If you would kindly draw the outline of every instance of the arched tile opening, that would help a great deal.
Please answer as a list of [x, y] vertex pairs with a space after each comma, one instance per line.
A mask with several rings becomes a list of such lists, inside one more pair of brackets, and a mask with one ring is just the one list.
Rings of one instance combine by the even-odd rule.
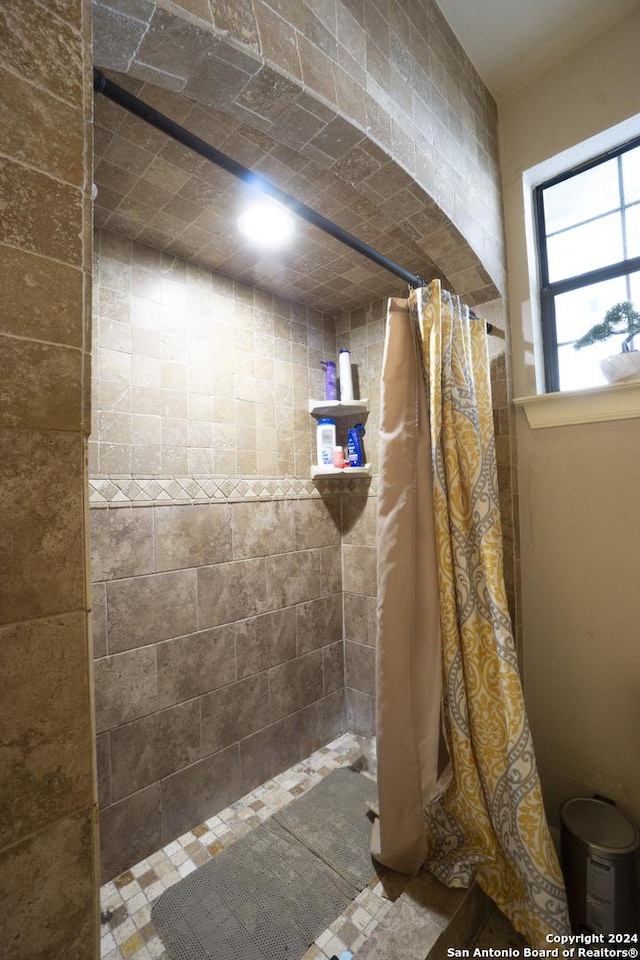
[[[364, 80], [371, 94], [351, 75], [349, 103], [336, 82], [345, 72], [336, 59], [346, 59], [346, 49], [304, 4], [277, 5], [294, 23], [262, 4], [246, 4], [212, 3], [213, 17], [205, 15], [210, 5], [114, 1], [108, 6], [94, 2], [96, 65], [127, 74], [124, 82], [139, 95], [238, 160], [270, 177], [278, 186], [314, 207], [410, 270], [441, 279], [473, 305], [499, 297], [504, 275], [499, 226], [492, 241], [489, 226], [499, 220], [499, 192], [492, 212], [489, 180], [497, 181], [496, 164], [485, 152], [485, 171], [471, 170], [466, 153], [480, 157], [488, 141], [489, 95], [480, 96], [471, 82], [455, 99], [483, 116], [485, 125], [460, 122], [459, 160], [471, 171], [465, 184], [412, 121], [401, 124], [391, 119], [392, 101], [375, 81], [375, 53], [364, 53], [369, 70]], [[295, 255], [258, 259], [235, 240], [232, 222], [243, 195], [231, 178], [166, 141], [112, 105], [98, 102], [96, 108], [97, 224], [329, 312], [342, 311], [399, 289], [383, 271], [310, 228], [302, 228]], [[372, 19], [359, 32], [357, 18], [341, 14], [353, 52], [384, 29]], [[422, 106], [421, 119], [435, 126], [439, 93], [430, 80], [429, 107], [406, 83], [404, 95]], [[428, 80], [419, 52], [405, 51], [404, 66], [417, 79]], [[483, 183], [487, 223], [477, 220], [474, 199]], [[442, 48], [451, 51], [451, 41], [440, 24]], [[325, 78], [313, 65], [332, 65]], [[464, 211], [455, 221], [447, 206]], [[387, 45], [397, 36], [389, 25]], [[191, 173], [187, 182], [176, 170]], [[451, 192], [451, 204], [441, 198]]]

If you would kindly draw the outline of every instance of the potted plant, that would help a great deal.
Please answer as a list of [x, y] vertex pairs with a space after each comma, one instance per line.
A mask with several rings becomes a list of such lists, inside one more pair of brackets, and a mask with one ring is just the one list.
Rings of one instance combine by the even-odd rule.
[[621, 352], [603, 359], [600, 364], [603, 373], [609, 383], [640, 378], [640, 352], [634, 348], [634, 337], [640, 333], [640, 312], [636, 311], [630, 301], [623, 301], [611, 307], [606, 313], [602, 322], [593, 326], [590, 330], [575, 342], [574, 348], [579, 349], [603, 341], [614, 335], [627, 334], [622, 343]]

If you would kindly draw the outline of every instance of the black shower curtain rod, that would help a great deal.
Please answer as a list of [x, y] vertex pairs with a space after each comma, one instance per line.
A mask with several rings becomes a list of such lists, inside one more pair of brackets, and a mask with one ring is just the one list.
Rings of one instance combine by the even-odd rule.
[[[413, 289], [427, 285], [427, 281], [405, 269], [310, 207], [280, 189], [267, 178], [255, 173], [194, 134], [106, 77], [103, 72], [94, 68], [93, 75], [93, 89], [186, 147], [262, 193], [269, 196], [300, 217], [403, 280]], [[494, 328], [487, 322], [487, 330], [490, 334]], [[476, 318], [471, 310], [470, 317]]]

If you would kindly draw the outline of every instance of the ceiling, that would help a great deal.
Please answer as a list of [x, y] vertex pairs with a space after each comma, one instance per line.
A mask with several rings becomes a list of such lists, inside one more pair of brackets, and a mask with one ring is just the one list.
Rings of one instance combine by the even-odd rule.
[[[237, 218], [253, 196], [251, 189], [98, 95], [95, 108], [95, 181], [98, 191], [95, 213], [96, 226], [114, 231], [328, 313], [337, 313], [394, 293], [403, 294], [407, 286], [376, 265], [299, 219], [291, 249], [270, 256], [249, 248], [236, 227]], [[113, 74], [116, 81], [248, 167], [265, 175], [284, 191], [302, 200], [409, 271], [440, 279], [455, 290], [458, 275], [472, 274], [474, 285], [460, 291], [471, 305], [496, 297], [490, 279], [476, 263], [475, 256], [426, 193], [369, 138], [275, 74], [266, 88], [250, 94], [265, 99], [269, 121], [262, 129], [214, 108], [132, 77]], [[487, 86], [501, 101], [635, 9], [640, 0], [437, 0], [440, 7]], [[314, 129], [299, 129], [302, 117]], [[230, 68], [223, 56], [224, 77]]]
[[439, 7], [485, 83], [499, 102], [506, 100], [516, 91], [585, 45], [639, 7], [638, 0], [438, 0]]
[[[385, 296], [406, 294], [406, 283], [297, 217], [294, 242], [270, 256], [249, 246], [237, 228], [237, 217], [256, 196], [254, 190], [101, 96], [96, 97], [94, 120], [94, 181], [98, 190], [94, 211], [95, 225], [173, 254], [330, 314], [344, 311]], [[115, 81], [247, 167], [266, 176], [280, 188], [323, 214], [409, 271], [448, 282], [441, 269], [424, 253], [423, 236], [446, 225], [444, 215], [411, 178], [362, 133], [353, 141], [345, 133], [330, 146], [341, 151], [338, 159], [327, 157], [331, 167], [226, 114], [150, 83], [111, 73]], [[468, 295], [470, 304], [480, 302]]]

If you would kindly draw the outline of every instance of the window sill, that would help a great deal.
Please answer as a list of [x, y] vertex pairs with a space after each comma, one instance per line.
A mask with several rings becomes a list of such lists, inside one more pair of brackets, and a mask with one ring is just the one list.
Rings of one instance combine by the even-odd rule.
[[532, 429], [640, 417], [640, 379], [629, 382], [604, 386], [578, 391], [571, 391], [531, 396], [513, 399], [514, 405], [524, 407], [529, 425]]

